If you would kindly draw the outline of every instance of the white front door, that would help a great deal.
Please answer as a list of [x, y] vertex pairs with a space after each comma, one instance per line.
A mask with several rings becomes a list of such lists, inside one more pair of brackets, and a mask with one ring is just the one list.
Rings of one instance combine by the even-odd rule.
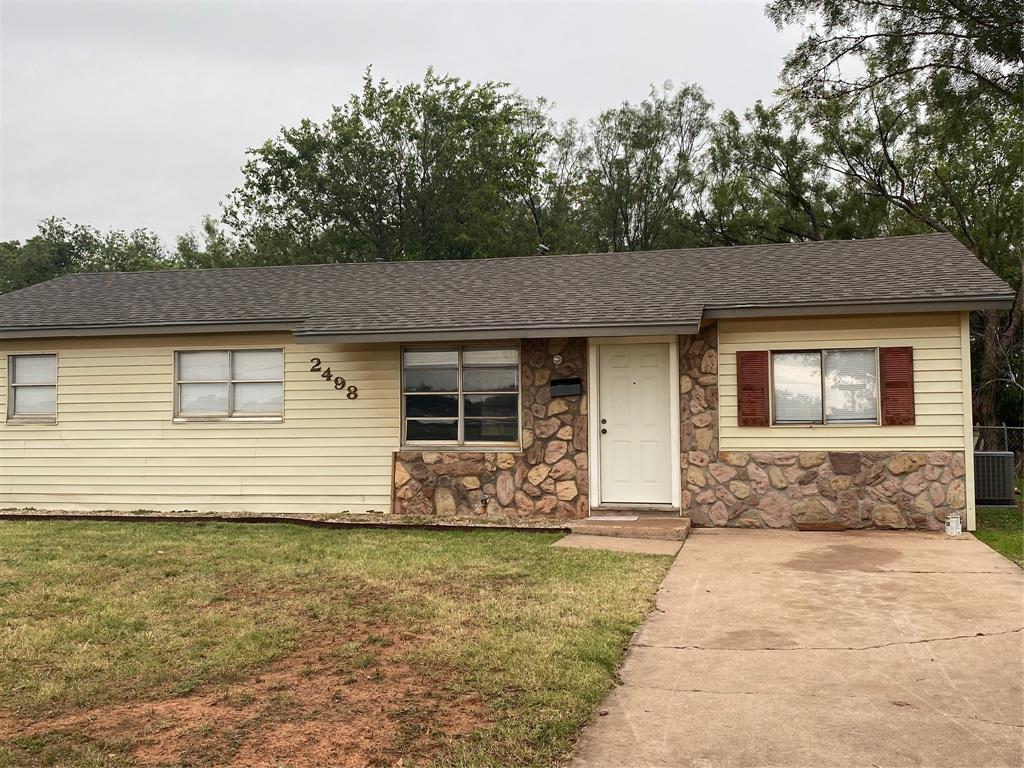
[[599, 432], [601, 504], [672, 504], [672, 464], [674, 453], [671, 449], [670, 348], [669, 343], [623, 343], [619, 344], [601, 344], [598, 349], [599, 381]]

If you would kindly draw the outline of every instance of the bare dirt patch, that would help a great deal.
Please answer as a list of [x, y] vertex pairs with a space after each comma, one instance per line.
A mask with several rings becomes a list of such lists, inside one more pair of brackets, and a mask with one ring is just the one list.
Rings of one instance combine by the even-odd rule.
[[421, 639], [380, 624], [346, 628], [344, 635], [316, 636], [301, 649], [279, 660], [248, 680], [228, 685], [209, 686], [188, 696], [107, 706], [33, 722], [19, 722], [0, 713], [0, 739], [58, 733], [85, 737], [109, 744], [124, 745], [124, 753], [140, 765], [238, 766], [268, 766], [285, 764], [297, 768], [330, 765], [345, 768], [395, 765], [408, 758], [419, 760], [438, 753], [453, 740], [489, 724], [482, 701], [459, 690], [457, 676], [450, 670], [437, 669], [426, 672], [412, 668], [403, 658]]

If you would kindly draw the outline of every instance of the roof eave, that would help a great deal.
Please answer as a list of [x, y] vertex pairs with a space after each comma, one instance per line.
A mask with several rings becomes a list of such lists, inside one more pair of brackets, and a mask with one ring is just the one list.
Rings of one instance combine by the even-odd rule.
[[336, 331], [302, 331], [295, 334], [297, 343], [349, 343], [400, 342], [404, 343], [470, 341], [521, 338], [606, 337], [629, 336], [684, 335], [696, 334], [699, 330], [700, 320], [682, 323], [609, 326], [586, 326], [566, 327], [562, 326], [459, 329], [398, 330], [375, 332], [340, 333]]
[[704, 319], [835, 315], [899, 314], [944, 311], [975, 311], [1009, 309], [1013, 303], [1013, 297], [984, 296], [973, 298], [906, 300], [896, 302], [878, 302], [795, 304], [776, 305], [760, 304], [704, 307]]
[[192, 323], [184, 324], [176, 323], [128, 325], [105, 324], [101, 325], [0, 327], [0, 339], [90, 337], [94, 336], [165, 335], [251, 332], [292, 332], [303, 321], [268, 320], [260, 321]]

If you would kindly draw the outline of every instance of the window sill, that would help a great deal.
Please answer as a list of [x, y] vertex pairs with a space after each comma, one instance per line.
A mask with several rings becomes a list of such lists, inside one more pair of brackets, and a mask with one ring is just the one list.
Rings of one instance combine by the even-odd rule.
[[39, 417], [17, 416], [11, 416], [6, 419], [6, 424], [13, 426], [25, 425], [26, 426], [55, 425], [58, 423], [56, 417]]
[[199, 416], [193, 417], [183, 417], [179, 416], [172, 419], [172, 423], [177, 424], [202, 423], [282, 423], [284, 420], [283, 416], [243, 416], [221, 417], [214, 416], [206, 417]]
[[477, 445], [473, 444], [437, 443], [418, 443], [414, 444], [402, 444], [398, 450], [408, 452], [437, 452], [460, 453], [521, 453], [523, 449], [519, 443], [511, 444], [483, 444]]
[[860, 422], [856, 423], [850, 422], [842, 422], [820, 423], [814, 422], [812, 423], [771, 424], [770, 428], [790, 429], [795, 428], [799, 429], [830, 428], [837, 428], [877, 427], [881, 426], [879, 422]]

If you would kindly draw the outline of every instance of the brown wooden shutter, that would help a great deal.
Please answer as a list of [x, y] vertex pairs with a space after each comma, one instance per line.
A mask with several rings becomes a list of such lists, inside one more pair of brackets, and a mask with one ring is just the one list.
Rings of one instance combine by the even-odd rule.
[[913, 369], [913, 347], [884, 347], [879, 349], [881, 409], [881, 424], [886, 425], [915, 425], [915, 417]]
[[739, 351], [737, 355], [738, 417], [738, 426], [769, 426], [769, 400], [768, 351]]

